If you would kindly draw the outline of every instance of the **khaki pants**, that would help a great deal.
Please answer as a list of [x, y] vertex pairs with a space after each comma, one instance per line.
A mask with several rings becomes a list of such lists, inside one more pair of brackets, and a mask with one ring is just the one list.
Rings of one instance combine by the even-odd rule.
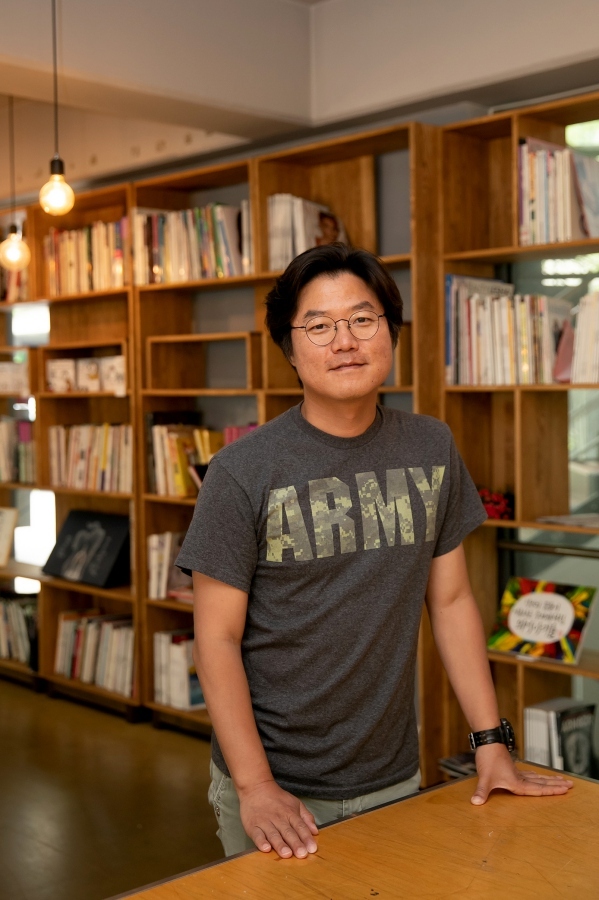
[[[231, 778], [227, 776], [211, 760], [210, 765], [211, 782], [208, 794], [208, 798], [215, 812], [218, 825], [217, 833], [227, 857], [246, 850], [255, 849], [254, 843], [245, 833], [240, 816], [239, 800]], [[371, 809], [375, 807], [409, 795], [418, 791], [420, 785], [421, 775], [419, 770], [412, 778], [372, 793], [347, 800], [327, 800], [301, 796], [299, 798], [314, 816], [318, 826]]]

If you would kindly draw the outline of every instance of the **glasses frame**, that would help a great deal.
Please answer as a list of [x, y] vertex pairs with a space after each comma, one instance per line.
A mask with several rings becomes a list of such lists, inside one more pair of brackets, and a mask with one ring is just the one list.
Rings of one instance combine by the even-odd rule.
[[[358, 316], [362, 313], [358, 311], [348, 318], [341, 318], [337, 320], [333, 320], [331, 316], [315, 316], [308, 320], [305, 325], [299, 326], [290, 326], [290, 330], [304, 330], [307, 338], [316, 346], [322, 347], [327, 346], [334, 341], [338, 331], [337, 326], [340, 321], [345, 321], [352, 336], [361, 341], [370, 340], [376, 336], [380, 327], [380, 318], [386, 317], [386, 314], [377, 314], [377, 327], [374, 333], [367, 338], [360, 337], [352, 331], [351, 325], [351, 321], [354, 317]], [[308, 334], [307, 328], [312, 320], [323, 318], [327, 318], [334, 323], [334, 333], [332, 338], [324, 344], [320, 344], [314, 341]]]

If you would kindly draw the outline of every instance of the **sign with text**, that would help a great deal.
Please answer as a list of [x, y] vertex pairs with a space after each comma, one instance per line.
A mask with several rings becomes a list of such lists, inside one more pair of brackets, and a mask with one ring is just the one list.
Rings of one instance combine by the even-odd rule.
[[517, 577], [511, 577], [508, 582], [501, 600], [496, 623], [486, 645], [490, 650], [521, 655], [531, 658], [543, 658], [574, 664], [578, 661], [582, 648], [583, 637], [596, 591], [595, 587], [566, 585]]

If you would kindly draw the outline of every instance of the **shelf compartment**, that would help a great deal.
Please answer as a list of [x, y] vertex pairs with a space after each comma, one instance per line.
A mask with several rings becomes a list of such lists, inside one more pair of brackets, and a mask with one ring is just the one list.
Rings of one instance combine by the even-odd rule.
[[245, 383], [234, 387], [226, 387], [225, 390], [254, 390], [260, 388], [262, 383], [261, 364], [261, 351], [262, 335], [257, 332], [224, 332], [211, 334], [194, 334], [147, 337], [146, 342], [146, 382], [149, 390], [208, 390], [221, 388], [211, 388], [209, 372], [211, 365], [218, 364], [213, 351], [218, 347], [230, 351], [243, 347], [245, 358]]
[[447, 392], [445, 398], [446, 405], [445, 419], [452, 431], [458, 448], [477, 487], [486, 487], [495, 491], [516, 493], [516, 432], [514, 392], [508, 388], [500, 390], [479, 390], [468, 392]]
[[516, 426], [521, 441], [517, 476], [516, 519], [527, 521], [535, 520], [538, 516], [568, 514], [570, 510], [569, 505], [568, 414], [568, 392], [517, 391], [516, 396]]
[[278, 345], [272, 339], [266, 331], [262, 335], [262, 384], [266, 390], [279, 389], [277, 390], [295, 389], [299, 387], [299, 383], [297, 373]]
[[[40, 375], [38, 387], [40, 397], [53, 396], [99, 396], [122, 396], [105, 390], [93, 391], [77, 390], [59, 393], [51, 390], [46, 374], [48, 362], [65, 359], [74, 360], [76, 365], [78, 359], [90, 359], [99, 360], [105, 357], [120, 356], [124, 357], [126, 373], [128, 369], [129, 358], [127, 341], [107, 340], [100, 339], [95, 341], [78, 341], [52, 342], [39, 348], [40, 364]], [[130, 392], [126, 390], [122, 393], [126, 395]], [[131, 381], [128, 376], [127, 381]]]
[[443, 156], [442, 160], [443, 210], [443, 235], [445, 252], [452, 253], [467, 251], [481, 251], [487, 248], [513, 246], [517, 241], [517, 224], [514, 127], [513, 116], [508, 114], [444, 128], [442, 138]]

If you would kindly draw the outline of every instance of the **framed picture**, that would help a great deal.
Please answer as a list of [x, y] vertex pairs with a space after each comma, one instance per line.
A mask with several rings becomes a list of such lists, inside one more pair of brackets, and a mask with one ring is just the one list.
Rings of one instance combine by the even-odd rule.
[[16, 508], [4, 508], [0, 507], [0, 568], [5, 568], [10, 558], [14, 536], [14, 532], [16, 525], [18, 516], [18, 512]]

